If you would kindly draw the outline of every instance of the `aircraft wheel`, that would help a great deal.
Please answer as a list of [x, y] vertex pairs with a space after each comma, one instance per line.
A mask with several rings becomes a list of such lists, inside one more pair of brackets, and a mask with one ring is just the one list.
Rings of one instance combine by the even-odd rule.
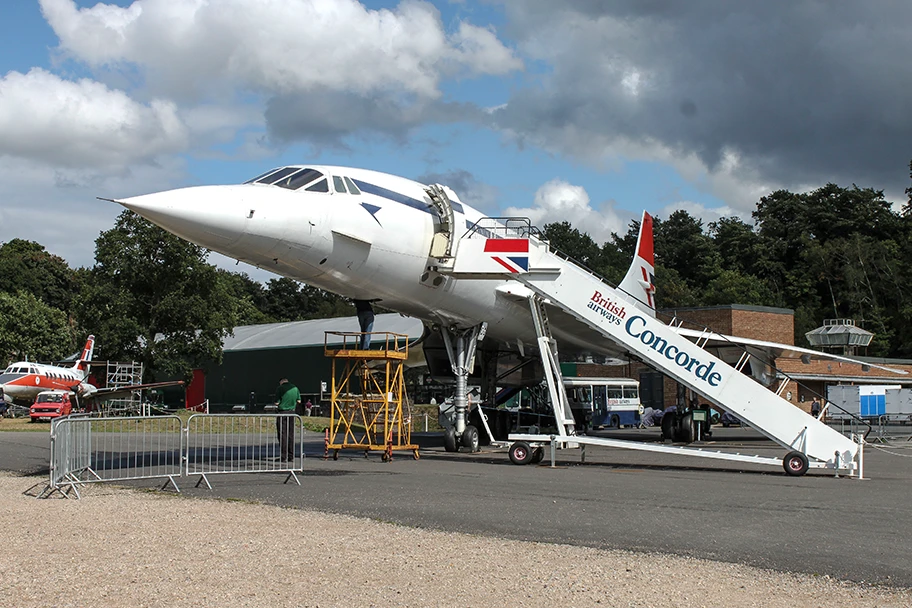
[[791, 476], [802, 476], [808, 471], [809, 465], [808, 459], [803, 453], [796, 451], [791, 451], [783, 458], [783, 466], [786, 473]]
[[445, 431], [444, 438], [444, 446], [446, 452], [457, 452], [459, 446], [456, 437], [455, 429], [451, 428]]
[[473, 453], [479, 451], [480, 440], [479, 439], [479, 433], [476, 427], [472, 425], [467, 425], [463, 433], [461, 440], [461, 445]]
[[514, 464], [523, 465], [530, 463], [533, 457], [533, 451], [531, 447], [527, 442], [519, 441], [512, 444], [509, 450], [509, 455], [510, 459]]
[[676, 430], [676, 440], [689, 444], [693, 442], [695, 438], [694, 426], [692, 414], [688, 413], [681, 418], [680, 424]]
[[542, 447], [538, 447], [533, 449], [532, 455], [531, 464], [537, 464], [543, 461], [544, 455], [544, 450]]

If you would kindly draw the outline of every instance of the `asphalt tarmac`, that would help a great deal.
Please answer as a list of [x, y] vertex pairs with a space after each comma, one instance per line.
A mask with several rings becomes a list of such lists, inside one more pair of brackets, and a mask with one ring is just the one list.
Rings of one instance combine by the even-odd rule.
[[[540, 465], [512, 466], [505, 450], [484, 449], [478, 454], [445, 453], [440, 435], [417, 435], [422, 451], [417, 462], [407, 453], [396, 453], [392, 462], [382, 462], [379, 455], [343, 451], [338, 460], [322, 460], [322, 438], [308, 433], [300, 488], [280, 474], [210, 476], [213, 490], [193, 487], [196, 478], [180, 480], [183, 495], [252, 500], [282, 506], [347, 514], [406, 525], [517, 539], [689, 556], [899, 587], [912, 587], [912, 526], [907, 525], [912, 497], [912, 441], [900, 433], [887, 444], [871, 444], [865, 449], [865, 480], [841, 478], [816, 470], [801, 478], [786, 476], [780, 468], [614, 449], [589, 449], [583, 464], [578, 450], [559, 451], [557, 467], [551, 468], [547, 457]], [[43, 433], [4, 433], [0, 433], [0, 469], [33, 475], [47, 475], [49, 438]], [[717, 429], [708, 448], [782, 457], [784, 451], [749, 429]], [[658, 430], [618, 430], [605, 436], [657, 441]], [[133, 485], [156, 487], [160, 483], [147, 480]]]

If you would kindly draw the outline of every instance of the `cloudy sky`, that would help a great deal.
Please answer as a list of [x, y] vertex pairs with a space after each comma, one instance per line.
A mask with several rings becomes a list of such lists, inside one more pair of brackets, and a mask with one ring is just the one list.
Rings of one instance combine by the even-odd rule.
[[830, 182], [884, 188], [889, 199], [902, 203], [912, 157], [912, 66], [907, 45], [912, 3], [900, 0], [865, 3], [807, 1], [759, 2], [631, 0], [452, 0], [395, 2], [342, 0], [143, 0], [102, 3], [67, 0], [16, 0], [0, 7], [0, 242], [18, 237], [36, 240], [74, 265], [91, 265], [97, 233], [111, 227], [120, 208], [94, 197], [122, 197], [190, 185], [240, 182], [278, 164], [312, 162], [363, 167], [450, 185], [469, 203], [494, 215], [528, 215], [538, 224], [567, 219], [602, 242], [645, 209], [662, 217], [682, 207], [708, 221], [734, 213], [746, 218], [760, 196], [780, 187], [803, 190]]

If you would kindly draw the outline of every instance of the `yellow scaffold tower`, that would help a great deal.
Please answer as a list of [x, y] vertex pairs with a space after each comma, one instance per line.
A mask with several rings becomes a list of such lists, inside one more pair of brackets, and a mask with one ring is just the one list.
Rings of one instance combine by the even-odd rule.
[[[408, 336], [389, 332], [325, 332], [324, 354], [332, 359], [332, 377], [330, 426], [326, 431], [324, 459], [329, 457], [331, 450], [333, 459], [337, 459], [340, 449], [363, 449], [366, 457], [370, 451], [381, 451], [383, 462], [391, 461], [394, 450], [411, 450], [415, 459], [419, 459], [418, 446], [411, 442], [411, 416], [402, 410], [407, 404], [403, 372], [404, 362], [408, 356]], [[366, 348], [362, 348], [362, 336], [369, 336], [370, 341]]]

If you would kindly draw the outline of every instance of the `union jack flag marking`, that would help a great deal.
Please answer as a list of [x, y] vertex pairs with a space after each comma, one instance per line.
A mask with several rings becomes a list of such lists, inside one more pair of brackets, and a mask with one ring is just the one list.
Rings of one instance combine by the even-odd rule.
[[528, 239], [487, 239], [484, 249], [485, 253], [491, 254], [491, 258], [512, 273], [518, 273], [521, 271], [528, 271], [528, 258], [529, 246]]

